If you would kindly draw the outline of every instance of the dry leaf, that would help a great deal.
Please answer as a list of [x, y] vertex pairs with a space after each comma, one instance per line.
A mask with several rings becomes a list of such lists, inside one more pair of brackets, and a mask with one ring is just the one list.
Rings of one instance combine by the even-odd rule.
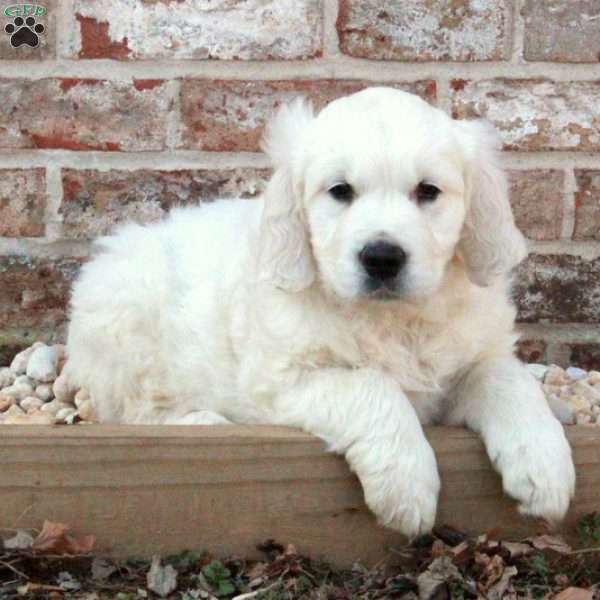
[[147, 584], [148, 588], [160, 596], [165, 597], [177, 588], [177, 572], [171, 565], [161, 566], [160, 557], [156, 555], [152, 559], [151, 567], [147, 574]]
[[554, 597], [554, 600], [593, 600], [594, 595], [592, 591], [581, 588], [570, 587], [564, 590]]
[[443, 593], [442, 584], [454, 581], [464, 581], [460, 572], [448, 556], [441, 556], [432, 562], [427, 570], [418, 576], [417, 581], [419, 592], [419, 598], [423, 600], [429, 600], [433, 598], [436, 593]]
[[529, 540], [537, 550], [551, 550], [563, 554], [571, 554], [572, 549], [561, 537], [548, 535], [541, 535]]
[[23, 530], [19, 530], [16, 535], [11, 538], [4, 540], [3, 544], [5, 549], [10, 550], [25, 550], [30, 548], [34, 542], [34, 538], [28, 532]]
[[501, 542], [501, 547], [507, 550], [511, 558], [517, 558], [522, 556], [526, 556], [532, 553], [534, 549], [531, 545], [523, 543], [515, 542]]
[[31, 546], [32, 550], [39, 553], [70, 554], [85, 554], [89, 553], [93, 550], [95, 543], [95, 536], [84, 536], [77, 538], [68, 534], [69, 526], [64, 524], [45, 521], [43, 525], [42, 530]]
[[518, 573], [517, 568], [513, 566], [505, 568], [500, 578], [493, 586], [489, 588], [486, 595], [489, 600], [500, 600], [503, 598], [506, 591], [510, 583], [510, 579]]

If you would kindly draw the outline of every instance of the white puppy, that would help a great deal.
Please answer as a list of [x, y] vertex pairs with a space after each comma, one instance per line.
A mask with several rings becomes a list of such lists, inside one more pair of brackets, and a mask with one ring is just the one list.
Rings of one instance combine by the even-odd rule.
[[276, 168], [262, 201], [229, 200], [176, 211], [164, 222], [150, 226], [128, 225], [97, 243], [98, 255], [85, 265], [73, 291], [67, 373], [74, 384], [89, 389], [102, 421], [128, 423], [274, 423], [300, 427], [326, 440], [333, 451], [343, 453], [363, 484], [366, 501], [382, 523], [412, 536], [433, 527], [440, 484], [434, 455], [419, 423], [465, 425], [481, 435], [506, 492], [518, 500], [521, 512], [556, 521], [564, 516], [573, 493], [575, 477], [570, 448], [536, 381], [513, 355], [515, 310], [509, 298], [509, 272], [525, 255], [525, 244], [514, 223], [491, 129], [482, 122], [458, 122], [415, 96], [392, 89], [372, 88], [332, 102], [317, 117], [302, 101], [281, 110], [265, 134], [265, 148]]

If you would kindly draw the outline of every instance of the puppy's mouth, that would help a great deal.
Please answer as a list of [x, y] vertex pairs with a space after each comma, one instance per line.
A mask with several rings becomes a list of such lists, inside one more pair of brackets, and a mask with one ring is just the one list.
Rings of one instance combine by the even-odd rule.
[[370, 299], [381, 301], [397, 300], [403, 295], [401, 287], [402, 287], [396, 279], [397, 278], [391, 279], [381, 280], [371, 277], [367, 277], [363, 284], [363, 295]]

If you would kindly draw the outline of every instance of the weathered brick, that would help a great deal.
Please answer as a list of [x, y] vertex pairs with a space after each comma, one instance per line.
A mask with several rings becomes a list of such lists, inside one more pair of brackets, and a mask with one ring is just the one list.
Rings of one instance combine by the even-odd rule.
[[[53, 59], [56, 54], [56, 0], [44, 0], [43, 7], [48, 10], [45, 14], [41, 14], [40, 6], [35, 4], [27, 4], [7, 1], [0, 6], [0, 60], [34, 60]], [[31, 17], [36, 21], [32, 24], [33, 30], [37, 26], [43, 26], [43, 32], [34, 34], [38, 39], [38, 44], [34, 48], [28, 43], [34, 43], [36, 39], [31, 37], [32, 31], [26, 22], [20, 25], [13, 22], [19, 18], [24, 19]], [[6, 25], [14, 27], [12, 35], [7, 34], [5, 29]], [[5, 14], [6, 9], [9, 14]], [[17, 37], [13, 39], [15, 33]]]
[[560, 323], [569, 322], [600, 323], [600, 258], [589, 260], [578, 256], [568, 255], [551, 255], [531, 254], [517, 269], [514, 293], [519, 312], [518, 317], [521, 322], [534, 322], [543, 321]]
[[265, 169], [240, 168], [227, 170], [129, 171], [112, 170], [105, 171], [64, 169], [62, 176], [64, 195], [61, 211], [64, 222], [64, 236], [72, 238], [92, 238], [109, 232], [115, 224], [125, 221], [148, 222], [159, 220], [167, 211], [176, 206], [190, 205], [225, 197], [253, 197], [263, 191], [269, 172]]
[[600, 58], [600, 22], [598, 18], [600, 6], [597, 0], [526, 0], [523, 11], [525, 22], [525, 32], [524, 55], [527, 61], [598, 62]]
[[522, 80], [495, 79], [475, 82], [462, 80], [453, 80], [453, 115], [458, 118], [469, 118], [484, 116], [495, 124], [502, 137], [505, 149], [530, 151], [549, 150], [565, 150], [592, 151], [600, 149], [600, 81], [578, 81], [562, 82], [546, 80]]
[[570, 364], [574, 365], [587, 370], [600, 370], [600, 343], [587, 343], [575, 344], [573, 343], [569, 345], [571, 351], [570, 354]]
[[64, 322], [71, 284], [82, 262], [76, 258], [40, 259], [17, 255], [0, 256], [0, 315], [0, 330], [11, 328], [56, 328]]
[[11, 237], [37, 237], [44, 235], [44, 214], [46, 203], [45, 178], [45, 170], [39, 169], [0, 169], [0, 236]]
[[211, 2], [199, 2], [192, 0], [75, 0], [68, 27], [69, 33], [65, 46], [65, 55], [70, 58], [155, 59], [247, 59], [254, 60], [277, 59], [302, 59], [320, 55], [322, 45], [322, 0], [219, 0]]
[[164, 149], [166, 145], [168, 114], [171, 109], [166, 83], [159, 80], [139, 80], [132, 82], [79, 79], [44, 79], [40, 80], [0, 79], [0, 148], [58, 148], [76, 150], [144, 151]]
[[516, 353], [519, 359], [527, 363], [541, 363], [545, 362], [545, 354], [547, 345], [545, 341], [537, 339], [520, 339], [516, 345]]
[[539, 169], [531, 170], [514, 170], [509, 172], [511, 204], [517, 225], [528, 238], [535, 240], [554, 240], [560, 238], [562, 226], [563, 183], [564, 175], [562, 171]]
[[506, 57], [507, 18], [504, 0], [405, 0], [401, 2], [389, 2], [385, 0], [341, 0], [337, 25], [342, 51], [349, 55], [371, 59], [414, 61], [448, 60], [455, 61], [477, 61], [500, 60]]
[[575, 196], [575, 202], [576, 206], [575, 215], [575, 227], [573, 237], [576, 240], [596, 240], [600, 241], [600, 170], [576, 170], [575, 174], [577, 185], [577, 190]]
[[[181, 106], [184, 129], [182, 137], [182, 147], [214, 151], [255, 151], [259, 149], [259, 142], [265, 121], [271, 116], [277, 106], [299, 96], [310, 98], [318, 110], [333, 99], [355, 92], [375, 84], [358, 80], [272, 81], [183, 80], [181, 94]], [[434, 81], [419, 81], [407, 83], [396, 83], [392, 86], [416, 93], [431, 102], [435, 99], [436, 90]]]

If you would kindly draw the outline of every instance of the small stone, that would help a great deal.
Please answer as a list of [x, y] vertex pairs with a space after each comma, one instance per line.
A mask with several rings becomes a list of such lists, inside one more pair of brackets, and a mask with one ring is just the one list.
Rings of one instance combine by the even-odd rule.
[[560, 367], [556, 365], [550, 365], [547, 371], [544, 379], [544, 383], [550, 385], [555, 385], [559, 386], [563, 385], [567, 385], [570, 383], [570, 379], [567, 376], [565, 371]]
[[589, 401], [590, 404], [600, 404], [600, 391], [583, 381], [577, 381], [573, 387], [573, 392], [577, 395], [582, 397]]
[[70, 385], [67, 378], [65, 373], [61, 373], [55, 381], [53, 385], [53, 391], [55, 398], [59, 401], [68, 403], [72, 403], [77, 390]]
[[567, 376], [571, 379], [575, 381], [581, 380], [587, 376], [587, 372], [583, 369], [576, 367], [568, 367], [565, 372]]
[[547, 399], [550, 407], [554, 415], [562, 424], [569, 425], [575, 423], [575, 417], [573, 408], [564, 401], [554, 395], [550, 395]]
[[577, 395], [573, 395], [568, 398], [567, 402], [576, 413], [583, 412], [589, 412], [591, 408], [591, 403], [585, 398]]
[[45, 425], [54, 424], [55, 422], [54, 416], [48, 413], [44, 413], [38, 410], [28, 414], [16, 414], [8, 417], [3, 420], [3, 424], [35, 425]]
[[68, 407], [62, 408], [58, 411], [55, 415], [56, 422], [62, 422], [70, 424], [73, 423], [74, 419], [77, 415], [77, 410], [69, 405]]
[[28, 385], [32, 387], [35, 387], [35, 380], [30, 377], [26, 375], [20, 375], [15, 378], [14, 384], [24, 384]]
[[8, 422], [5, 420], [11, 417], [21, 415], [25, 415], [25, 413], [18, 405], [14, 404], [14, 405], [10, 406], [8, 410], [7, 411], [3, 413], [4, 421], [2, 422]]
[[34, 350], [38, 348], [39, 346], [43, 346], [44, 344], [40, 342], [36, 342], [30, 347], [22, 351], [15, 356], [12, 361], [10, 366], [10, 370], [16, 375], [20, 375], [26, 373], [28, 361]]
[[587, 382], [591, 385], [595, 386], [596, 385], [600, 385], [600, 372], [598, 371], [590, 371], [588, 374]]
[[58, 375], [58, 354], [54, 347], [44, 345], [37, 348], [30, 356], [27, 367], [27, 375], [32, 378], [45, 383], [55, 380]]
[[38, 398], [44, 402], [50, 401], [54, 396], [52, 388], [52, 385], [48, 384], [39, 384], [35, 389], [35, 394]]
[[55, 399], [51, 401], [44, 404], [40, 409], [40, 410], [44, 412], [48, 412], [54, 415], [61, 409], [68, 408], [73, 410], [73, 405], [61, 402]]
[[16, 401], [14, 397], [7, 395], [6, 395], [1, 392], [0, 393], [0, 413], [1, 413], [9, 409], [12, 405], [16, 404]]
[[13, 384], [15, 379], [15, 375], [9, 367], [0, 368], [0, 390]]
[[576, 414], [576, 424], [579, 425], [588, 425], [593, 423], [593, 417], [589, 414], [581, 412]]
[[44, 402], [38, 398], [34, 396], [28, 396], [19, 403], [21, 408], [28, 413], [32, 411], [37, 411], [43, 406]]
[[16, 401], [20, 401], [26, 397], [33, 395], [33, 390], [32, 386], [26, 383], [22, 383], [18, 384], [16, 383], [4, 389], [2, 392], [5, 395], [12, 396]]
[[545, 375], [549, 368], [547, 365], [539, 364], [535, 363], [531, 363], [526, 365], [527, 368], [539, 381], [543, 381]]

